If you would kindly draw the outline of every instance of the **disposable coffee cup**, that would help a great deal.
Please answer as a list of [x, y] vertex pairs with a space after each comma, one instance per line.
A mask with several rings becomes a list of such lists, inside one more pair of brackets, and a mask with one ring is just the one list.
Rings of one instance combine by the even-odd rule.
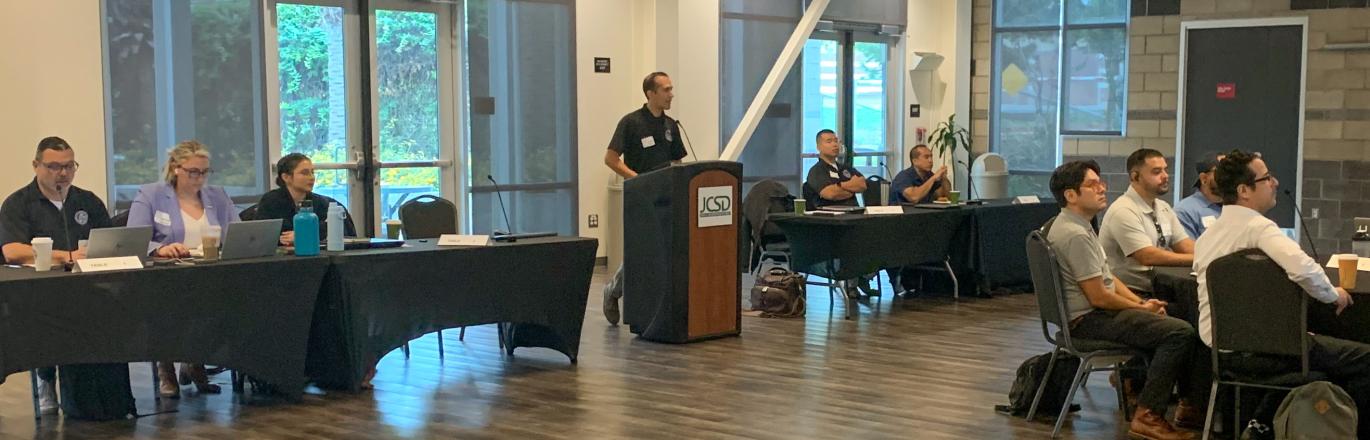
[[1358, 270], [1359, 257], [1354, 254], [1343, 254], [1338, 256], [1338, 265], [1340, 286], [1345, 290], [1350, 291], [1355, 289], [1356, 285]]
[[954, 204], [959, 203], [960, 199], [960, 191], [949, 191], [948, 198], [949, 203]]
[[387, 239], [399, 239], [402, 231], [403, 225], [401, 221], [397, 219], [390, 219], [385, 222], [386, 233]]
[[217, 226], [209, 226], [201, 240], [203, 255], [203, 259], [212, 261], [219, 259], [220, 242], [221, 232], [221, 227]]
[[31, 246], [34, 248], [35, 258], [34, 266], [36, 271], [50, 271], [52, 262], [52, 251], [53, 243], [51, 238], [47, 237], [36, 237], [31, 240]]
[[802, 199], [794, 199], [794, 213], [801, 215], [806, 211], [806, 200]]

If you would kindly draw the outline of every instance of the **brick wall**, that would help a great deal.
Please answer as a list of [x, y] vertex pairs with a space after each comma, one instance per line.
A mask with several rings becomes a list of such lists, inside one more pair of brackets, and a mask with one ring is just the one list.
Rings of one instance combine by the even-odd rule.
[[[1182, 21], [1268, 17], [1309, 16], [1307, 82], [1305, 101], [1303, 213], [1309, 217], [1308, 236], [1313, 237], [1321, 253], [1350, 251], [1350, 224], [1353, 217], [1370, 217], [1370, 50], [1328, 50], [1327, 44], [1370, 42], [1370, 9], [1360, 2], [1281, 0], [1184, 0], [1178, 3], [1178, 15], [1170, 0], [1133, 0], [1129, 37], [1128, 119], [1125, 137], [1067, 137], [1062, 139], [1063, 156], [1068, 160], [1087, 158], [1097, 160], [1104, 169], [1111, 198], [1125, 190], [1127, 181], [1122, 162], [1129, 153], [1143, 146], [1159, 150], [1171, 158], [1175, 155], [1179, 64], [1179, 34]], [[972, 57], [976, 65], [972, 85], [972, 133], [977, 153], [987, 150], [990, 74], [992, 0], [974, 0]], [[1189, 182], [1174, 182], [1178, 191]], [[1319, 218], [1311, 217], [1317, 207]]]

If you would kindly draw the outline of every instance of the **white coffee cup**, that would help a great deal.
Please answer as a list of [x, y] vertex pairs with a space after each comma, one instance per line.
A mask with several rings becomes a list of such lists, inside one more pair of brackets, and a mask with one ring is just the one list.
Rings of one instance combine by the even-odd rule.
[[35, 256], [34, 266], [36, 271], [47, 271], [51, 270], [53, 241], [48, 237], [36, 237], [31, 240], [31, 244], [34, 250]]

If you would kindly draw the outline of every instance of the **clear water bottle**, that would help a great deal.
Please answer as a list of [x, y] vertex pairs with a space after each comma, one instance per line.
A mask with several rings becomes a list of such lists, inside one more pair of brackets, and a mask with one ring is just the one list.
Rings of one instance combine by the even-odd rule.
[[292, 221], [295, 237], [295, 255], [300, 256], [314, 256], [320, 254], [319, 219], [313, 210], [312, 201], [306, 200], [298, 203], [298, 210]]
[[1370, 230], [1360, 229], [1355, 234], [1352, 239], [1353, 252], [1357, 254], [1359, 257], [1370, 258]]
[[327, 250], [332, 251], [341, 251], [345, 248], [344, 243], [343, 208], [335, 202], [330, 202], [328, 209], [326, 227], [327, 233]]

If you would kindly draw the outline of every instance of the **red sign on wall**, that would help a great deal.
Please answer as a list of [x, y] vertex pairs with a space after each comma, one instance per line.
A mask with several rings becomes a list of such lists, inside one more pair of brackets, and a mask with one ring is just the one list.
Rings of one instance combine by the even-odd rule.
[[1218, 83], [1216, 89], [1216, 98], [1222, 100], [1231, 100], [1236, 98], [1236, 88], [1235, 83]]

